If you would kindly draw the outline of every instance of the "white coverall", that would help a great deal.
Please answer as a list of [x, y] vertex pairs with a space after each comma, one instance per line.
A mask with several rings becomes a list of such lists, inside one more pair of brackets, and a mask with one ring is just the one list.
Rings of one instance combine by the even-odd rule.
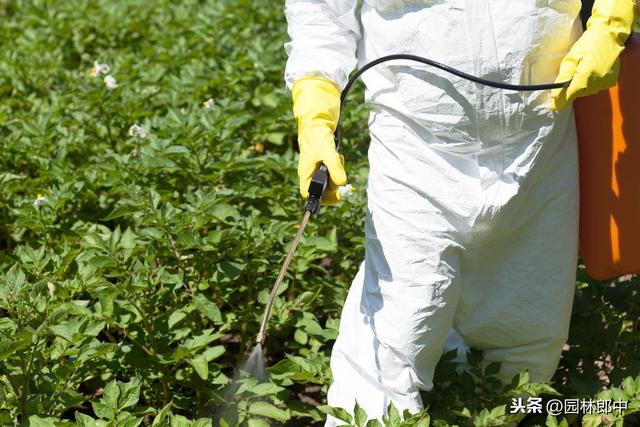
[[[386, 63], [365, 73], [366, 99], [370, 107], [370, 172], [367, 185], [366, 256], [349, 290], [331, 360], [334, 381], [328, 392], [328, 405], [352, 410], [356, 399], [371, 417], [380, 417], [390, 400], [400, 409], [422, 410], [420, 390], [431, 390], [434, 370], [449, 334], [462, 338], [466, 345], [483, 349], [486, 361], [502, 361], [501, 377], [506, 381], [525, 368], [534, 380], [550, 380], [555, 370], [568, 332], [577, 262], [578, 180], [576, 133], [572, 109], [554, 112], [549, 109], [550, 91], [524, 92], [500, 90], [476, 84], [420, 64], [402, 61]], [[353, 68], [385, 55], [403, 53], [424, 56], [487, 79], [517, 84], [553, 83], [561, 60], [581, 32], [578, 0], [364, 0], [360, 10], [356, 0], [286, 0], [286, 13], [291, 41], [285, 45], [289, 56], [285, 78], [289, 87], [300, 77], [323, 76], [343, 87]], [[337, 425], [331, 416], [326, 425]]]

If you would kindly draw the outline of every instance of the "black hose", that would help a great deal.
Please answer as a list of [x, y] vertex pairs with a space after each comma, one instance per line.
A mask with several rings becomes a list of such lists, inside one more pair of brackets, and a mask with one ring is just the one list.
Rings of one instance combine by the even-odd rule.
[[497, 82], [481, 78], [461, 71], [446, 65], [430, 59], [414, 55], [406, 54], [395, 54], [381, 57], [368, 63], [361, 68], [350, 78], [341, 95], [340, 114], [334, 137], [337, 152], [340, 147], [340, 130], [344, 108], [346, 104], [346, 98], [353, 85], [362, 74], [371, 68], [384, 62], [395, 60], [406, 60], [413, 61], [432, 66], [470, 81], [496, 88], [517, 91], [530, 91], [547, 90], [568, 87], [571, 81], [557, 83], [530, 85], [520, 85]]

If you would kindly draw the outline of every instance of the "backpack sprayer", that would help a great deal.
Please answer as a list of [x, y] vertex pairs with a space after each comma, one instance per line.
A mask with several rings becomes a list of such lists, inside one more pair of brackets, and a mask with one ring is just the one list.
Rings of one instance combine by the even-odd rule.
[[[346, 98], [353, 85], [362, 74], [371, 68], [382, 63], [395, 60], [405, 60], [412, 61], [435, 67], [444, 71], [473, 82], [496, 88], [517, 91], [530, 91], [547, 90], [567, 87], [570, 82], [533, 85], [518, 85], [492, 81], [468, 74], [438, 62], [419, 56], [407, 54], [395, 54], [379, 58], [367, 64], [361, 68], [350, 78], [341, 95], [340, 115], [334, 136], [336, 151], [340, 149], [340, 128], [342, 117], [342, 112], [346, 104]], [[268, 298], [259, 332], [256, 338], [256, 342], [260, 347], [264, 344], [266, 337], [266, 330], [272, 306], [278, 289], [284, 278], [305, 228], [309, 221], [312, 214], [318, 213], [322, 203], [322, 198], [329, 182], [328, 168], [321, 164], [317, 171], [313, 174], [309, 188], [309, 196], [304, 208], [304, 213], [297, 232], [284, 261]]]

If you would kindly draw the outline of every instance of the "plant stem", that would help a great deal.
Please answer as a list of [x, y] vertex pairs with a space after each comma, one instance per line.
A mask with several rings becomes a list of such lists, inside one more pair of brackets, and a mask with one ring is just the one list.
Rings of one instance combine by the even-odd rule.
[[28, 372], [26, 372], [25, 362], [23, 354], [21, 352], [20, 357], [20, 362], [21, 368], [23, 375], [23, 381], [22, 388], [20, 394], [20, 398], [21, 420], [24, 424], [28, 418], [27, 407], [27, 398], [29, 390], [29, 377]]
[[108, 137], [109, 142], [112, 147], [112, 148], [115, 152], [115, 144], [112, 135], [110, 124], [110, 122], [104, 110], [100, 104], [98, 106], [100, 113], [102, 119], [107, 129]]

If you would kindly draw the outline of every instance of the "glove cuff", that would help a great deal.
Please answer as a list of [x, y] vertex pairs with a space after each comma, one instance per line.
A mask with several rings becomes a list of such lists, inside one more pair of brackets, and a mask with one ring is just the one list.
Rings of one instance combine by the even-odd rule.
[[633, 30], [638, 10], [638, 6], [635, 0], [596, 0], [593, 7], [592, 14], [587, 23], [587, 31], [601, 31], [612, 35], [620, 46], [624, 46], [626, 40]]

